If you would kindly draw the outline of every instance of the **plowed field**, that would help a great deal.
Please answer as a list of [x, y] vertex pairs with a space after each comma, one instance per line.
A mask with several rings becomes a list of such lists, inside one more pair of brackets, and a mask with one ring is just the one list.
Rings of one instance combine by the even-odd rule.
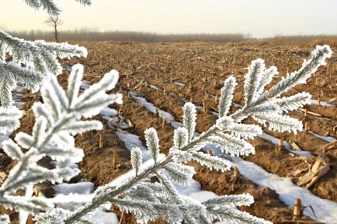
[[[287, 74], [300, 68], [304, 59], [310, 58], [310, 54], [315, 45], [295, 43], [273, 44], [268, 42], [230, 43], [225, 44], [203, 43], [167, 43], [154, 44], [119, 42], [82, 42], [77, 44], [87, 47], [89, 53], [87, 58], [66, 60], [61, 63], [69, 66], [78, 63], [85, 65], [85, 79], [92, 84], [97, 82], [107, 72], [114, 68], [120, 72], [119, 84], [116, 91], [124, 94], [122, 105], [111, 105], [125, 118], [131, 120], [132, 126], [126, 131], [138, 135], [145, 145], [144, 130], [153, 126], [159, 134], [161, 152], [166, 153], [173, 144], [172, 139], [174, 128], [155, 113], [149, 111], [143, 104], [136, 101], [130, 93], [134, 92], [160, 109], [173, 115], [176, 121], [182, 121], [182, 107], [187, 100], [199, 106], [196, 131], [200, 133], [207, 130], [216, 121], [217, 99], [225, 79], [233, 74], [238, 83], [234, 98], [235, 103], [243, 105], [243, 85], [244, 77], [252, 60], [259, 58], [264, 59], [267, 67], [275, 65], [280, 73], [273, 80], [272, 84], [276, 83]], [[334, 54], [325, 67], [321, 67], [305, 85], [299, 85], [290, 91], [291, 94], [303, 91], [309, 92], [314, 100], [320, 100], [321, 105], [315, 104], [307, 105], [307, 117], [303, 111], [294, 111], [289, 115], [306, 123], [306, 131], [297, 134], [273, 132], [263, 127], [265, 133], [289, 143], [295, 143], [300, 149], [311, 153], [312, 157], [299, 156], [287, 150], [285, 146], [279, 146], [264, 138], [256, 138], [250, 142], [256, 147], [256, 154], [244, 157], [243, 159], [254, 163], [269, 172], [282, 177], [290, 177], [295, 184], [320, 157], [331, 169], [308, 188], [311, 192], [321, 198], [337, 202], [337, 150], [331, 149], [323, 154], [322, 147], [329, 143], [316, 135], [337, 138], [337, 59]], [[88, 132], [76, 137], [77, 147], [84, 149], [86, 156], [80, 166], [82, 173], [71, 181], [85, 180], [90, 181], [97, 186], [107, 183], [130, 169], [130, 154], [116, 134], [101, 117], [97, 116], [105, 125], [101, 132]], [[239, 208], [253, 215], [275, 222], [282, 222], [293, 219], [293, 208], [285, 204], [279, 197], [275, 190], [260, 186], [241, 175], [235, 183], [232, 178], [233, 170], [223, 173], [206, 168], [196, 163], [191, 163], [197, 172], [194, 177], [204, 189], [212, 191], [219, 195], [249, 193], [254, 196], [255, 202], [252, 206]], [[7, 172], [12, 165], [10, 159], [1, 154], [2, 171]], [[31, 122], [23, 116], [20, 131], [31, 132]], [[58, 78], [65, 87], [69, 71], [65, 70]], [[35, 100], [27, 93], [26, 104], [21, 108], [27, 110]], [[135, 223], [132, 216], [123, 214], [123, 223]], [[99, 147], [99, 134], [103, 136], [103, 146]], [[254, 123], [253, 119], [246, 119], [244, 123]], [[303, 215], [300, 220], [313, 220]], [[114, 160], [114, 154], [118, 155], [119, 159]], [[337, 52], [337, 48], [332, 47], [333, 52]], [[113, 210], [120, 216], [120, 212]], [[162, 223], [159, 219], [156, 223]]]

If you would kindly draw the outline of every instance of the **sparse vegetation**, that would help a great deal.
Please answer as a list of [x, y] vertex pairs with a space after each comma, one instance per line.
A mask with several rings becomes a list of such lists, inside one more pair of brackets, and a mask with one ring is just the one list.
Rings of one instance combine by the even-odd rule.
[[[20, 222], [25, 223], [32, 212], [37, 223], [101, 222], [102, 216], [88, 214], [110, 202], [114, 207], [108, 205], [103, 208], [115, 212], [125, 224], [135, 222], [129, 212], [134, 214], [138, 222], [175, 223], [211, 223], [215, 221], [230, 220], [236, 223], [270, 223], [253, 215], [274, 221], [275, 216], [288, 219], [287, 212], [291, 213], [293, 221], [310, 219], [304, 216], [301, 200], [296, 198], [294, 211], [280, 202], [276, 192], [269, 188], [257, 189], [254, 180], [244, 175], [244, 170], [239, 170], [236, 156], [241, 156], [282, 177], [287, 176], [295, 183], [308, 189], [320, 197], [333, 200], [320, 192], [320, 183], [331, 184], [331, 180], [322, 180], [327, 175], [335, 175], [336, 171], [329, 168], [334, 165], [336, 140], [319, 148], [306, 148], [300, 140], [304, 136], [319, 146], [318, 138], [324, 139], [323, 128], [316, 129], [310, 124], [326, 122], [328, 135], [335, 136], [336, 118], [336, 107], [329, 95], [336, 90], [334, 84], [322, 85], [320, 73], [310, 78], [332, 53], [329, 46], [317, 46], [311, 55], [311, 59], [300, 65], [303, 58], [308, 58], [309, 52], [293, 49], [287, 50], [277, 45], [276, 56], [271, 57], [272, 64], [280, 62], [284, 53], [288, 64], [293, 63], [298, 71], [288, 74], [289, 65], [280, 68], [287, 69], [287, 75], [280, 75], [274, 66], [266, 68], [263, 59], [253, 60], [247, 71], [242, 72], [246, 64], [245, 60], [261, 50], [260, 58], [269, 44], [252, 45], [245, 43], [216, 44], [196, 43], [151, 44], [117, 43], [86, 43], [91, 53], [87, 59], [63, 59], [62, 63], [67, 69], [59, 79], [49, 73], [61, 74], [61, 68], [56, 59], [72, 56], [86, 56], [86, 49], [76, 46], [52, 44], [40, 41], [28, 42], [14, 38], [0, 30], [1, 72], [8, 77], [2, 79], [1, 104], [2, 132], [16, 129], [21, 114], [12, 104], [11, 91], [19, 81], [34, 89], [42, 83], [43, 73], [47, 73], [49, 80], [41, 89], [42, 102], [34, 102], [31, 114], [30, 105], [39, 98], [29, 91], [24, 92], [26, 103], [19, 108], [24, 111], [21, 121], [24, 125], [8, 139], [2, 142], [1, 166], [0, 206], [1, 215], [0, 222], [9, 223], [9, 218], [17, 220], [14, 213], [3, 208], [12, 208], [19, 212]], [[46, 194], [55, 182], [65, 181], [76, 182], [87, 180], [94, 182], [96, 188], [91, 197], [68, 196], [62, 199]], [[219, 195], [198, 201], [184, 194], [178, 185], [190, 183], [192, 175], [205, 187]], [[130, 153], [125, 149], [128, 142], [120, 143], [119, 136], [128, 132], [139, 134], [147, 149], [133, 148]], [[251, 211], [252, 215], [241, 211], [253, 202], [249, 192], [257, 199], [257, 207], [262, 206], [259, 200], [269, 199], [264, 204], [269, 212]], [[317, 97], [317, 107], [306, 106], [303, 114], [296, 109], [309, 103], [312, 95], [298, 92], [308, 87]], [[30, 6], [46, 8], [51, 15], [57, 16], [59, 12], [58, 6], [32, 2]], [[114, 115], [104, 115], [104, 127], [100, 121], [86, 119], [98, 114], [104, 108]], [[266, 133], [277, 136], [278, 147], [264, 140]], [[125, 93], [125, 105], [112, 105], [116, 111], [104, 107], [115, 102], [121, 103], [121, 92]], [[299, 146], [289, 149], [286, 144], [286, 140], [296, 140]], [[84, 76], [91, 83], [91, 87], [82, 81], [84, 67], [89, 73]], [[119, 74], [113, 69], [118, 69], [122, 73], [120, 82], [114, 90]], [[295, 152], [304, 149], [316, 156], [299, 157], [309, 152]], [[307, 81], [315, 84], [305, 87], [296, 85]], [[61, 202], [77, 209], [58, 207]], [[130, 169], [134, 169], [119, 179], [113, 179]], [[329, 74], [329, 81], [335, 83], [336, 76]], [[206, 144], [216, 145], [224, 154], [218, 154], [217, 149]], [[91, 5], [90, 0], [77, 0], [83, 4]], [[328, 188], [328, 196], [335, 193], [335, 188]], [[147, 99], [159, 106], [153, 110]], [[327, 67], [326, 74], [335, 72], [334, 68]], [[316, 118], [316, 109], [325, 120]], [[243, 51], [238, 58], [234, 56], [235, 51]], [[262, 150], [255, 155], [254, 145]], [[143, 161], [143, 153], [148, 154], [147, 162]], [[30, 76], [40, 78], [31, 83]], [[294, 135], [303, 129], [303, 123], [306, 132]], [[227, 172], [232, 164], [235, 171]], [[231, 57], [219, 58], [225, 53]], [[80, 61], [84, 66], [73, 65]], [[47, 185], [44, 191], [39, 184]], [[90, 46], [95, 46], [96, 51], [91, 51]], [[39, 59], [31, 63], [32, 57]], [[108, 72], [102, 79], [100, 74]], [[95, 118], [102, 121], [102, 115]], [[157, 131], [148, 125], [158, 127]], [[265, 127], [257, 126], [257, 121]], [[75, 147], [75, 143], [85, 150]]]

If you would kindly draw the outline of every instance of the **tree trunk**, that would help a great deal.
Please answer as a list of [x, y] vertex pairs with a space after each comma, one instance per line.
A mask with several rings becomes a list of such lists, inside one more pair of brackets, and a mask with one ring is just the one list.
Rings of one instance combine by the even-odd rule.
[[58, 37], [57, 25], [54, 26], [55, 32], [55, 36], [56, 42], [59, 42]]

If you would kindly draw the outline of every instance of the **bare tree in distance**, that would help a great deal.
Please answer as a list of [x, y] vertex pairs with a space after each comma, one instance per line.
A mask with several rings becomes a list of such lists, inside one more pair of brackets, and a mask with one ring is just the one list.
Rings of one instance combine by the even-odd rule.
[[51, 16], [44, 22], [48, 25], [54, 27], [54, 33], [56, 42], [59, 42], [58, 37], [58, 32], [57, 28], [58, 26], [63, 24], [63, 21], [58, 18], [60, 17], [56, 16]]

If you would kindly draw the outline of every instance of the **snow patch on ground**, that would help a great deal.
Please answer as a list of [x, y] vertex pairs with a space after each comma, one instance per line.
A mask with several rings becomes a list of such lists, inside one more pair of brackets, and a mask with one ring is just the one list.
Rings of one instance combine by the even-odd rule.
[[158, 90], [158, 87], [157, 87], [153, 85], [149, 85], [149, 87], [153, 89]]
[[[124, 174], [119, 176], [113, 180], [109, 183], [107, 184], [110, 186], [118, 186], [122, 184], [122, 183], [135, 176], [135, 171], [132, 169]], [[154, 165], [154, 160], [150, 159], [148, 159], [141, 165], [141, 169], [139, 170], [142, 170], [146, 169], [151, 166]], [[158, 161], [160, 161], [164, 160], [166, 156], [163, 154], [159, 154], [158, 159]], [[144, 161], [144, 156], [143, 159]]]
[[106, 107], [102, 110], [101, 110], [100, 114], [104, 116], [102, 117], [106, 119], [109, 118], [119, 115], [118, 114], [118, 112], [114, 109], [107, 107]]
[[145, 98], [141, 97], [137, 97], [135, 92], [131, 91], [131, 95], [136, 101], [140, 103], [144, 103], [144, 105], [147, 109], [148, 110], [153, 113], [158, 112], [159, 117], [163, 118], [167, 121], [174, 121], [174, 117], [169, 113], [159, 109], [159, 108], [154, 106], [153, 104], [148, 102]]
[[[288, 178], [282, 178], [277, 175], [269, 173], [257, 165], [253, 163], [245, 161], [238, 157], [229, 157], [232, 166], [236, 165], [243, 176], [257, 184], [261, 187], [268, 187], [276, 191], [280, 195], [280, 200], [292, 207], [296, 198], [301, 198], [303, 206], [312, 206], [319, 221], [327, 223], [334, 223], [337, 218], [337, 203], [332, 201], [319, 198], [306, 189], [297, 186]], [[186, 186], [175, 184], [175, 186], [179, 192], [183, 195], [191, 197], [202, 202], [203, 201], [216, 197], [216, 193], [201, 190], [200, 183], [191, 178]], [[118, 185], [134, 175], [134, 171], [131, 170], [125, 174], [115, 179], [109, 184]], [[148, 110], [154, 112], [156, 107], [152, 104], [148, 103], [144, 98], [133, 96], [138, 102], [142, 102]], [[311, 156], [311, 153], [305, 151], [301, 152], [291, 150], [291, 146], [286, 142], [284, 142], [285, 148], [296, 155], [303, 156]], [[270, 140], [273, 144], [278, 145], [279, 139], [265, 133], [258, 137]], [[206, 146], [211, 149], [214, 155], [224, 158], [224, 156], [216, 146]], [[310, 210], [305, 210], [304, 214], [314, 219], [317, 219]], [[181, 127], [182, 123], [174, 121], [174, 117], [171, 124], [174, 128]], [[148, 159], [143, 165], [143, 167], [147, 167], [153, 165], [153, 160]], [[130, 138], [137, 138], [134, 136], [127, 136], [122, 136], [126, 142]], [[164, 112], [169, 117], [173, 117], [170, 113]], [[327, 140], [332, 141], [331, 139], [328, 136]], [[228, 222], [221, 222], [224, 224]]]
[[176, 129], [179, 127], [183, 127], [184, 126], [181, 122], [173, 121], [172, 123], [171, 121], [171, 126]]
[[179, 82], [175, 82], [173, 83], [179, 86], [184, 87], [186, 85], [184, 84]]
[[328, 136], [326, 136], [318, 135], [318, 134], [311, 131], [309, 131], [307, 132], [327, 142], [331, 142], [336, 141], [336, 139], [332, 137]]
[[94, 184], [90, 182], [80, 182], [71, 184], [63, 183], [56, 185], [53, 186], [54, 189], [57, 194], [61, 194], [68, 195], [72, 193], [82, 194], [86, 195], [91, 193], [92, 192], [94, 188]]
[[140, 142], [139, 136], [126, 132], [122, 133], [120, 132], [116, 132], [116, 133], [119, 138], [119, 139], [123, 141], [126, 148], [131, 151], [133, 148], [137, 147], [141, 149], [143, 156], [143, 161], [146, 161], [151, 158], [150, 152], [143, 146], [141, 140]]
[[[322, 106], [329, 107], [336, 107], [336, 105], [332, 104], [322, 101], [320, 101], [320, 105]], [[318, 101], [316, 100], [311, 99], [310, 102], [311, 100], [311, 104], [313, 104], [318, 105]]]
[[81, 84], [80, 88], [85, 90], [89, 88], [90, 86], [89, 82], [85, 80], [82, 80], [82, 84]]
[[[290, 145], [287, 141], [284, 141], [283, 143], [286, 149], [292, 153], [298, 156], [312, 157], [310, 156], [312, 156], [310, 152], [306, 151], [298, 151], [292, 150], [291, 146]], [[280, 139], [277, 138], [271, 135], [267, 134], [263, 132], [262, 135], [258, 135], [258, 137], [271, 141], [274, 145], [278, 145]]]
[[203, 190], [201, 190], [201, 186], [199, 182], [192, 178], [190, 178], [186, 186], [174, 183], [175, 188], [177, 189], [180, 194], [190, 197], [201, 202], [203, 202], [209, 199], [217, 197], [217, 196], [214, 192]]
[[[201, 186], [200, 183], [192, 178], [189, 178], [187, 186], [181, 185], [174, 183], [175, 187], [181, 194], [192, 198], [202, 202], [217, 196], [214, 192], [201, 190]], [[149, 152], [142, 144], [143, 143], [139, 140], [139, 136], [126, 132], [122, 133], [120, 132], [116, 132], [117, 136], [124, 142], [125, 146], [128, 150], [132, 150], [132, 148], [137, 147], [141, 149], [143, 157], [143, 162], [142, 169], [153, 165], [153, 161]], [[126, 173], [118, 177], [108, 184], [113, 186], [118, 185], [127, 180], [135, 175], [134, 171], [132, 169]], [[152, 103], [148, 103], [144, 98], [138, 97], [139, 102], [146, 102], [149, 108], [155, 108]], [[173, 127], [180, 127], [184, 125], [180, 122], [174, 122], [170, 122]], [[165, 159], [165, 155], [161, 154], [161, 159]], [[174, 117], [169, 113], [165, 112], [165, 114], [169, 114], [173, 119], [174, 121]], [[109, 119], [108, 117], [105, 119]]]
[[102, 224], [118, 224], [120, 223], [116, 214], [112, 212], [107, 212], [109, 211], [111, 207], [111, 203], [107, 203], [105, 204], [104, 204], [95, 210], [95, 212], [89, 213], [89, 217], [91, 217], [91, 220], [99, 220], [99, 223]]
[[[268, 187], [276, 191], [279, 195], [281, 200], [289, 206], [293, 206], [294, 202], [296, 198], [300, 198], [302, 202], [303, 206], [312, 206], [313, 210], [314, 210], [318, 220], [325, 223], [336, 223], [337, 217], [337, 203], [329, 200], [322, 199], [314, 195], [308, 190], [297, 186], [292, 182], [290, 178], [282, 178], [274, 174], [269, 173], [260, 167], [253, 163], [245, 161], [237, 157], [232, 158], [233, 163], [239, 170], [240, 174], [262, 187]], [[304, 214], [312, 218], [313, 219], [317, 219], [314, 215], [309, 209], [304, 210]]]
[[[81, 182], [72, 184], [64, 183], [53, 186], [55, 192], [55, 196], [52, 200], [56, 202], [60, 201], [64, 202], [56, 206], [69, 210], [73, 211], [79, 207], [80, 205], [91, 201], [92, 197], [91, 193], [93, 192], [94, 188], [94, 184], [90, 182]], [[109, 212], [111, 207], [111, 203], [105, 203], [93, 211], [88, 214], [91, 220], [99, 220], [99, 223], [106, 224], [118, 224], [119, 222], [117, 217], [115, 213]], [[76, 202], [76, 204], [72, 203]]]

